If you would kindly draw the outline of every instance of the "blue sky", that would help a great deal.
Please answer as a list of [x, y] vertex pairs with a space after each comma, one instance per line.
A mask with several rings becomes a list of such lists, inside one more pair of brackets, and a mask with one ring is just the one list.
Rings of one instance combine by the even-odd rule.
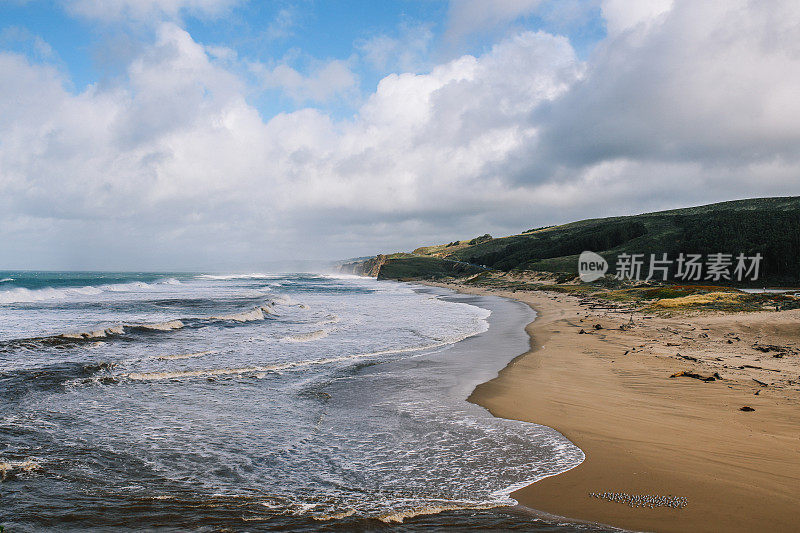
[[800, 194], [800, 153], [800, 5], [790, 0], [762, 3], [745, 0], [485, 0], [352, 1], [144, 0], [10, 0], [0, 3], [0, 268], [67, 269], [259, 269], [280, 260], [324, 260], [403, 250], [485, 234], [506, 235], [534, 227], [593, 217], [629, 214], [749, 197]]
[[[179, 23], [197, 41], [206, 45], [226, 47], [235, 51], [239, 59], [267, 63], [284, 62], [306, 75], [314, 62], [336, 59], [348, 61], [357, 77], [360, 91], [368, 95], [384, 76], [396, 70], [396, 63], [378, 67], [365, 60], [362, 47], [372, 39], [381, 38], [403, 39], [408, 33], [430, 31], [430, 38], [417, 66], [422, 73], [433, 64], [464, 54], [481, 55], [504, 33], [523, 29], [561, 32], [568, 36], [579, 57], [585, 57], [606, 34], [598, 6], [587, 4], [574, 19], [555, 20], [536, 13], [526, 13], [512, 20], [507, 27], [494, 27], [450, 41], [446, 35], [449, 7], [447, 0], [414, 0], [379, 2], [365, 0], [281, 1], [238, 2], [221, 12], [210, 15], [187, 9], [179, 13]], [[90, 84], [103, 83], [124, 73], [124, 67], [138, 45], [152, 39], [152, 20], [100, 20], [75, 14], [67, 2], [56, 0], [11, 1], [0, 6], [0, 47], [24, 54], [32, 60], [55, 64], [64, 71], [73, 91], [80, 92]], [[302, 107], [278, 90], [253, 91], [249, 97], [265, 117]], [[340, 100], [322, 105], [337, 116], [345, 116], [353, 111], [358, 100]], [[45, 55], [36, 44], [37, 39], [49, 45], [51, 52]]]

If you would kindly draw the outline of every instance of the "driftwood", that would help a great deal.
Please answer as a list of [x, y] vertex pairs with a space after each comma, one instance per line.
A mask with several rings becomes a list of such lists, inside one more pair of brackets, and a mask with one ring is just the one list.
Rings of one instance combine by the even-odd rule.
[[707, 376], [703, 376], [699, 374], [687, 371], [681, 371], [675, 373], [670, 376], [670, 378], [683, 377], [687, 377], [700, 380], [706, 382], [715, 381], [722, 378], [716, 371], [713, 375]]

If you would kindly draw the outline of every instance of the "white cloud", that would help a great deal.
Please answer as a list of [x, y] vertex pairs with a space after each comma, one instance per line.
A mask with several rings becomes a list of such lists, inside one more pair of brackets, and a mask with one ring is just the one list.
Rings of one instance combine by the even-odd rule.
[[543, 155], [557, 164], [579, 165], [616, 158], [694, 161], [718, 165], [733, 165], [776, 158], [794, 159], [797, 155], [794, 147], [800, 138], [800, 101], [792, 95], [800, 94], [800, 7], [788, 2], [766, 6], [742, 0], [712, 2], [679, 1], [643, 33], [637, 30], [612, 37], [598, 48], [587, 76], [550, 110], [547, 121]]
[[293, 9], [285, 8], [279, 10], [275, 17], [266, 28], [264, 34], [267, 40], [274, 40], [284, 38], [290, 36], [292, 33], [292, 29], [296, 23], [296, 15]]
[[[512, 33], [521, 31], [523, 19], [535, 17], [540, 28], [546, 28], [550, 31], [581, 30], [595, 15], [602, 0], [450, 0], [445, 24], [444, 41], [456, 49], [477, 37], [506, 36]], [[645, 4], [660, 0], [640, 0]], [[637, 10], [643, 9], [633, 6]]]
[[5, 26], [0, 32], [0, 47], [5, 48], [12, 48], [20, 46], [27, 48], [29, 55], [39, 59], [48, 60], [54, 59], [56, 55], [50, 44], [45, 41], [41, 36], [31, 33], [28, 29], [17, 26]]
[[474, 33], [485, 32], [534, 12], [542, 5], [544, 0], [497, 0], [490, 2], [483, 0], [451, 0], [449, 4], [446, 39], [456, 42]]
[[[542, 34], [525, 34], [500, 45], [481, 58], [467, 56], [438, 67], [427, 75], [389, 75], [352, 121], [337, 122], [312, 109], [279, 115], [265, 123], [242, 96], [246, 92], [240, 80], [210, 59], [208, 52], [184, 31], [171, 24], [163, 24], [155, 43], [130, 65], [125, 85], [104, 92], [92, 87], [74, 96], [63, 88], [65, 82], [54, 69], [32, 65], [14, 54], [2, 54], [4, 82], [0, 87], [3, 144], [0, 148], [6, 216], [85, 221], [84, 237], [99, 231], [91, 220], [127, 228], [126, 239], [151, 248], [163, 239], [189, 240], [188, 228], [210, 235], [226, 227], [234, 233], [213, 243], [220, 248], [238, 246], [235, 228], [249, 227], [246, 238], [281, 240], [298, 230], [308, 242], [309, 234], [330, 232], [338, 225], [320, 217], [360, 224], [362, 216], [434, 216], [448, 202], [456, 212], [458, 201], [477, 205], [485, 201], [481, 170], [523, 145], [533, 132], [519, 126], [516, 117], [564, 90], [577, 73], [571, 49], [565, 39]], [[490, 177], [499, 187], [490, 203], [508, 195], [497, 177]], [[280, 230], [280, 239], [261, 229]], [[508, 80], [510, 72], [521, 81], [516, 85]], [[301, 84], [299, 89], [313, 95], [313, 89]], [[145, 235], [160, 235], [153, 243]]]
[[[700, 2], [677, 1], [671, 9], [653, 17], [634, 16], [597, 48], [587, 64], [578, 60], [566, 38], [524, 31], [504, 39], [483, 55], [458, 57], [423, 73], [397, 73], [385, 77], [352, 118], [338, 121], [319, 109], [304, 109], [265, 120], [244, 97], [252, 89], [226, 67], [230, 53], [201, 46], [174, 24], [161, 24], [155, 40], [129, 64], [125, 80], [110, 88], [91, 87], [75, 95], [57, 69], [0, 52], [0, 242], [0, 263], [26, 260], [25, 266], [57, 266], [73, 256], [85, 267], [182, 267], [218, 265], [226, 256], [252, 262], [265, 258], [342, 256], [409, 248], [423, 241], [445, 241], [485, 232], [499, 233], [578, 218], [634, 212], [750, 196], [799, 193], [800, 102], [800, 9], [790, 2], [770, 6], [737, 0]], [[307, 74], [276, 67], [264, 70], [265, 79], [301, 100], [324, 100], [351, 87], [347, 64], [320, 63]], [[103, 263], [109, 255], [120, 257], [117, 265]]]
[[163, 18], [178, 19], [182, 13], [189, 13], [196, 16], [215, 17], [224, 13], [241, 0], [63, 0], [68, 11], [78, 16], [106, 21], [131, 20], [144, 21]]
[[383, 72], [389, 70], [401, 72], [416, 72], [427, 70], [430, 47], [433, 39], [433, 33], [430, 24], [413, 24], [403, 23], [398, 27], [398, 36], [377, 35], [357, 43], [357, 47], [364, 59], [373, 69]]
[[608, 31], [611, 36], [642, 26], [646, 26], [656, 20], [673, 7], [673, 0], [637, 0], [633, 2], [629, 0], [602, 0], [602, 13]]
[[334, 99], [354, 97], [358, 87], [358, 78], [346, 61], [339, 60], [313, 61], [309, 74], [305, 75], [287, 64], [282, 63], [270, 68], [260, 63], [250, 63], [250, 69], [258, 78], [264, 88], [277, 88], [282, 90], [284, 94], [297, 103], [312, 102], [327, 102]]

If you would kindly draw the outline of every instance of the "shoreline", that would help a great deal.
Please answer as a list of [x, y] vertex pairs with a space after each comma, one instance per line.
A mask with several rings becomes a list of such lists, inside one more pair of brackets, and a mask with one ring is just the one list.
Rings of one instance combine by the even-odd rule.
[[[640, 531], [794, 531], [800, 500], [796, 490], [800, 480], [800, 393], [789, 373], [798, 379], [798, 356], [776, 359], [750, 348], [751, 338], [762, 341], [796, 339], [800, 324], [800, 311], [663, 318], [587, 308], [576, 297], [547, 292], [494, 290], [449, 283], [425, 283], [466, 293], [500, 296], [522, 301], [536, 310], [537, 318], [525, 328], [530, 338], [530, 349], [512, 360], [495, 378], [476, 387], [468, 400], [487, 409], [494, 416], [545, 425], [559, 431], [587, 455], [582, 465], [514, 491], [510, 496], [529, 509], [579, 522], [589, 522]], [[589, 496], [594, 491], [687, 498], [685, 508], [635, 507]], [[679, 371], [711, 376], [715, 368], [720, 379], [708, 382], [683, 376], [669, 378]], [[780, 377], [764, 385], [764, 373]], [[739, 411], [744, 405], [754, 408], [754, 412]]]

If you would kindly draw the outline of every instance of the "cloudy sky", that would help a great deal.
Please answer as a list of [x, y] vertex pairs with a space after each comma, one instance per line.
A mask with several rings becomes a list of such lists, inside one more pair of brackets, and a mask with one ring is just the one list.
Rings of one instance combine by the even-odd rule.
[[63, 269], [250, 269], [278, 260], [340, 258], [400, 250], [482, 234], [505, 235], [534, 227], [591, 217], [634, 213], [750, 197], [800, 194], [800, 5], [796, 1], [694, 0], [410, 0], [397, 2], [297, 0], [1, 0], [0, 5], [0, 268]]

